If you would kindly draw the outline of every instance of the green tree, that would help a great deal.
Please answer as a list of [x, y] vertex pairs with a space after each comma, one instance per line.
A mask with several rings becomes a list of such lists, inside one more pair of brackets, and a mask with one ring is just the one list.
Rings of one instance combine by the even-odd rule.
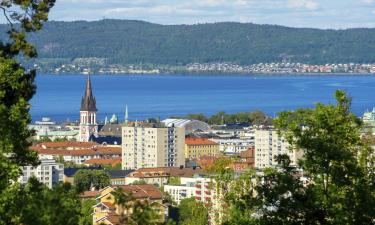
[[187, 117], [188, 119], [192, 119], [197, 120], [204, 122], [207, 122], [207, 120], [206, 116], [202, 113], [198, 114], [188, 114]]
[[195, 198], [187, 198], [182, 200], [181, 201], [179, 207], [179, 220], [181, 225], [208, 225], [209, 220], [207, 207], [201, 202], [196, 201]]
[[317, 104], [315, 109], [301, 109], [296, 111], [280, 113], [275, 123], [280, 132], [291, 145], [291, 149], [299, 149], [303, 151], [304, 157], [299, 163], [307, 182], [303, 182], [300, 178], [301, 172], [290, 166], [290, 158], [286, 155], [278, 155], [276, 158], [280, 167], [273, 169], [267, 169], [263, 171], [264, 175], [256, 176], [252, 175], [248, 180], [252, 180], [258, 185], [252, 186], [245, 192], [235, 188], [239, 180], [232, 180], [229, 193], [224, 195], [230, 209], [224, 224], [368, 224], [372, 224], [375, 217], [374, 207], [375, 203], [373, 163], [374, 151], [366, 145], [366, 141], [362, 140], [360, 136], [362, 121], [349, 111], [351, 101], [343, 91], [336, 91], [337, 105], [329, 105]]
[[136, 185], [143, 185], [148, 183], [145, 181], [146, 180], [141, 179], [140, 180], [136, 180], [131, 184]]
[[78, 192], [81, 192], [91, 190], [89, 189], [94, 188], [97, 190], [105, 187], [110, 185], [111, 184], [109, 175], [104, 171], [102, 170], [90, 170], [82, 169], [77, 172], [74, 176], [74, 184]]
[[180, 185], [181, 183], [181, 179], [180, 177], [170, 176], [168, 179], [168, 184], [173, 185]]
[[[12, 186], [13, 191], [7, 193], [11, 198], [13, 202], [5, 202], [3, 206], [7, 209], [7, 213], [13, 216], [8, 224], [43, 225], [48, 225], [52, 224], [57, 225], [74, 225], [78, 224], [80, 213], [80, 200], [77, 193], [70, 184], [59, 184], [51, 190], [34, 178], [31, 178], [25, 186], [21, 187], [17, 185]], [[4, 215], [2, 210], [1, 215]]]
[[79, 225], [92, 225], [93, 220], [92, 215], [93, 211], [93, 207], [96, 203], [96, 200], [94, 199], [86, 199], [88, 200], [83, 200], [81, 203], [81, 216], [79, 219]]
[[38, 165], [37, 153], [29, 151], [30, 141], [34, 133], [28, 130], [27, 126], [31, 121], [29, 113], [30, 106], [28, 101], [30, 100], [35, 92], [35, 87], [34, 82], [35, 74], [35, 70], [27, 71], [16, 60], [17, 57], [31, 58], [36, 56], [35, 48], [27, 41], [26, 36], [27, 33], [36, 31], [42, 28], [42, 23], [48, 19], [48, 13], [50, 9], [54, 4], [54, 0], [10, 0], [0, 2], [0, 8], [5, 18], [9, 24], [8, 37], [0, 41], [0, 150], [0, 224], [20, 224], [20, 219], [22, 222], [22, 216], [19, 211], [7, 210], [10, 208], [21, 208], [34, 203], [24, 202], [20, 205], [16, 205], [18, 196], [19, 198], [21, 190], [16, 181], [20, 175], [20, 167], [26, 165]]
[[310, 210], [314, 209], [317, 215], [313, 218], [309, 218], [309, 223], [340, 224], [371, 224], [375, 216], [375, 212], [371, 206], [375, 206], [375, 196], [373, 178], [369, 161], [374, 154], [373, 150], [367, 146], [360, 136], [360, 132], [362, 127], [362, 121], [350, 112], [351, 99], [347, 96], [345, 92], [338, 90], [335, 94], [337, 105], [329, 105], [317, 104], [315, 109], [301, 109], [294, 112], [285, 112], [281, 113], [275, 123], [290, 144], [296, 149], [302, 149], [304, 153], [304, 158], [300, 163], [301, 167], [312, 181], [307, 186], [305, 191], [311, 199], [316, 199], [317, 201], [308, 204]]

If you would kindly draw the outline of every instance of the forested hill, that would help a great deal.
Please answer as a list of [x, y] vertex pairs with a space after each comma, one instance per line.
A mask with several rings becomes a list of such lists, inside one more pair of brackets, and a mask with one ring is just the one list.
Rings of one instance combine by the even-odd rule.
[[[279, 26], [232, 23], [224, 23], [189, 25], [161, 25], [138, 21], [122, 20], [102, 20], [94, 22], [78, 21], [74, 22], [48, 22], [43, 30], [31, 37], [31, 41], [35, 43], [41, 58], [82, 58], [91, 57], [106, 58], [108, 63], [119, 63], [123, 64], [138, 63], [168, 64], [172, 65], [196, 62], [234, 62], [244, 64], [250, 64], [262, 62], [278, 62], [284, 59], [289, 59], [293, 62], [298, 62], [318, 64], [333, 63], [362, 63], [375, 62], [375, 29], [321, 30], [317, 29], [291, 28]], [[5, 29], [5, 25], [1, 25], [0, 30]]]

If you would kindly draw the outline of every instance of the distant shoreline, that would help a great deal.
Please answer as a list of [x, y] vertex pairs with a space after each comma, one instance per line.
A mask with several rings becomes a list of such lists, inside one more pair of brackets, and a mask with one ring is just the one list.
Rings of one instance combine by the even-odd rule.
[[[108, 74], [104, 74], [94, 73], [91, 75], [98, 76], [198, 76], [196, 77], [203, 76], [375, 76], [375, 73], [227, 73], [220, 72], [216, 73], [159, 73], [155, 74], [145, 73], [124, 73]], [[56, 74], [46, 73], [48, 74], [42, 73], [38, 73], [38, 75], [45, 76], [74, 76], [89, 75], [84, 73], [62, 73]]]

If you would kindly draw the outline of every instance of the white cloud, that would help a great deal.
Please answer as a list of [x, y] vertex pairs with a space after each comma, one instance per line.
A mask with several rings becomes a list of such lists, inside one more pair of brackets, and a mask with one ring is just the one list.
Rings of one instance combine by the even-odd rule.
[[375, 0], [359, 0], [362, 2], [366, 4], [371, 4], [375, 2]]
[[318, 9], [319, 5], [318, 3], [310, 0], [288, 0], [288, 6], [292, 8], [303, 9], [313, 10]]
[[98, 20], [103, 18], [118, 19], [130, 19], [141, 20], [163, 24], [186, 24], [229, 21], [240, 22], [250, 22], [264, 24], [275, 24], [298, 27], [333, 28], [354, 27], [358, 27], [366, 25], [375, 27], [374, 13], [375, 7], [369, 7], [368, 4], [375, 3], [375, 0], [57, 0], [56, 5], [51, 12], [51, 20]]

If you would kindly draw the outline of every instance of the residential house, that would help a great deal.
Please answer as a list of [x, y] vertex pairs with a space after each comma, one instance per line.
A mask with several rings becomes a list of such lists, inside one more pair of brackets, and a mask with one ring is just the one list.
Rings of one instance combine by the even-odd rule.
[[119, 188], [120, 188], [126, 193], [131, 195], [134, 199], [128, 203], [130, 205], [135, 203], [135, 201], [146, 201], [151, 204], [153, 208], [159, 216], [157, 220], [161, 223], [166, 222], [168, 217], [168, 207], [163, 204], [163, 195], [161, 191], [153, 185], [130, 185], [110, 186], [105, 188], [100, 191], [100, 195], [96, 198], [97, 204], [93, 208], [93, 225], [105, 224], [110, 225], [123, 225], [119, 223], [121, 216], [131, 215], [133, 212], [131, 207], [128, 209], [123, 210], [123, 208], [116, 204], [115, 198], [112, 193], [114, 191]]

